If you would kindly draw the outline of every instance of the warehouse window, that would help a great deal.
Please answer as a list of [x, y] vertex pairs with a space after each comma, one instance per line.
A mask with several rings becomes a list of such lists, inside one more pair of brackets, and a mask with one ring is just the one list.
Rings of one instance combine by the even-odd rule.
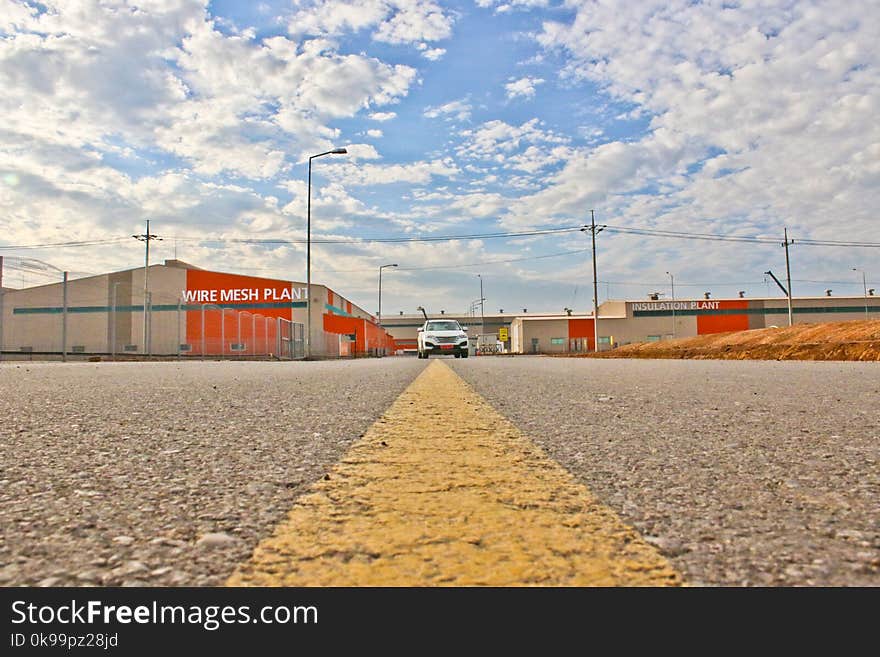
[[564, 345], [567, 339], [563, 338], [551, 338], [551, 344], [554, 345]]
[[610, 344], [610, 336], [599, 336], [598, 341], [600, 345], [606, 345]]
[[647, 337], [647, 341], [649, 342], [653, 342], [660, 341], [662, 336], [658, 335], [648, 335]]

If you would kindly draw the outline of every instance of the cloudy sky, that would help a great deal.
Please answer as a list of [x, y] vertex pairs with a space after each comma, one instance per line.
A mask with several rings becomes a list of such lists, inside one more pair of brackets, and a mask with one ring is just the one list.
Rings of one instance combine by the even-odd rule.
[[[589, 234], [573, 229], [595, 216], [607, 229], [598, 234], [599, 298], [641, 298], [654, 290], [670, 295], [668, 271], [675, 276], [676, 296], [780, 295], [763, 273], [784, 274], [783, 227], [790, 229], [794, 294], [862, 294], [861, 267], [870, 285], [880, 287], [880, 249], [797, 244], [800, 239], [880, 242], [880, 1], [482, 0], [289, 0], [278, 2], [171, 0], [74, 0], [0, 1], [0, 247], [108, 240], [92, 246], [0, 249], [9, 264], [4, 283], [15, 286], [49, 282], [56, 274], [32, 260], [84, 274], [129, 268], [143, 263], [143, 245], [130, 236], [152, 220], [154, 262], [176, 256], [204, 268], [304, 281], [308, 157], [341, 146], [349, 152], [312, 161], [312, 277], [375, 313], [378, 266], [397, 262], [383, 277], [383, 311], [466, 311], [485, 285], [486, 309], [585, 310], [592, 304]], [[759, 237], [776, 243], [693, 240], [658, 236], [651, 231]], [[439, 236], [484, 236], [432, 242]]]

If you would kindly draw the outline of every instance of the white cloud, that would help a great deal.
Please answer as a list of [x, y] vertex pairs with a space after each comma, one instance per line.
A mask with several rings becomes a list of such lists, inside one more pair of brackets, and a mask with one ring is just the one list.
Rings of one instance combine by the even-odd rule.
[[460, 172], [452, 159], [445, 159], [405, 164], [360, 164], [338, 163], [327, 169], [327, 175], [346, 184], [360, 186], [390, 184], [397, 183], [426, 184], [436, 177], [450, 178], [455, 176]]
[[426, 118], [435, 118], [444, 117], [448, 119], [455, 119], [461, 121], [465, 121], [469, 119], [471, 115], [472, 107], [468, 101], [464, 99], [452, 101], [439, 106], [426, 108], [423, 113]]
[[[346, 146], [347, 153], [346, 160], [356, 161], [361, 160], [371, 160], [380, 159], [380, 156], [373, 145], [369, 144], [350, 144]], [[340, 160], [336, 160], [333, 164], [339, 164]]]
[[[452, 27], [467, 20], [499, 49], [511, 41], [485, 11], [461, 12], [438, 3], [412, 0], [296, 1], [282, 16], [200, 0], [167, 0], [80, 2], [50, 0], [38, 3], [5, 2], [0, 10], [0, 234], [2, 243], [54, 242], [66, 238], [133, 234], [148, 215], [160, 234], [302, 237], [305, 223], [306, 156], [343, 145], [350, 156], [322, 159], [312, 193], [315, 234], [347, 236], [366, 226], [378, 233], [480, 232], [497, 219], [505, 227], [580, 222], [595, 208], [601, 222], [695, 231], [775, 234], [788, 224], [796, 237], [839, 238], [839, 231], [877, 241], [876, 207], [880, 204], [880, 52], [880, 26], [866, 6], [820, 0], [691, 3], [682, 0], [615, 3], [574, 0], [541, 12], [544, 1], [477, 0], [491, 11], [535, 10], [518, 16], [517, 66], [500, 69], [487, 60], [487, 88], [478, 92], [444, 78], [431, 62], [459, 50]], [[676, 279], [775, 268], [781, 250], [634, 238], [602, 233], [600, 278], [650, 280], [649, 267], [676, 267]], [[540, 295], [526, 305], [543, 305], [552, 288], [590, 275], [585, 260], [573, 265], [546, 260], [505, 271], [530, 286], [511, 294]], [[55, 251], [43, 258], [71, 270], [125, 268], [143, 257], [142, 245], [128, 240], [113, 248]], [[222, 258], [230, 269], [267, 265], [282, 275], [303, 270], [303, 248], [295, 244], [274, 248], [227, 244]], [[443, 263], [502, 256], [522, 246], [493, 243], [402, 246], [393, 258]], [[438, 304], [459, 298], [455, 276], [398, 272], [402, 299], [414, 298], [430, 285]], [[373, 245], [324, 246], [313, 254], [334, 267], [374, 266]], [[795, 251], [793, 266], [820, 270], [865, 254]], [[544, 108], [539, 87], [556, 69], [560, 75], [563, 107]], [[181, 242], [181, 255], [206, 266], [217, 260], [216, 246]], [[525, 121], [510, 101], [493, 107], [499, 80], [510, 99], [531, 99], [534, 119]], [[332, 283], [348, 295], [373, 285], [342, 273]], [[171, 256], [168, 240], [156, 244], [156, 259]], [[551, 248], [562, 251], [584, 240], [578, 235]], [[476, 108], [492, 121], [471, 125]], [[289, 20], [290, 34], [276, 36]]]
[[421, 52], [422, 56], [431, 61], [437, 61], [442, 58], [445, 54], [447, 50], [440, 48], [433, 49], [426, 49]]
[[531, 98], [535, 96], [537, 86], [546, 82], [542, 79], [528, 76], [513, 81], [505, 85], [506, 94], [508, 99], [512, 99], [519, 96], [526, 98]]
[[414, 43], [442, 40], [451, 37], [453, 19], [452, 14], [431, 0], [359, 0], [355, 2], [347, 0], [316, 0], [293, 14], [288, 26], [289, 33], [295, 37], [306, 35], [339, 35], [345, 32], [356, 32], [371, 28], [374, 40], [395, 44]]
[[[710, 221], [722, 233], [745, 225], [768, 226], [797, 225], [801, 234], [830, 235], [829, 215], [839, 217], [852, 231], [869, 235], [880, 196], [876, 154], [880, 151], [880, 124], [874, 119], [880, 107], [880, 54], [876, 48], [880, 27], [858, 6], [832, 2], [715, 4], [665, 0], [617, 5], [570, 0], [566, 6], [577, 14], [570, 23], [546, 22], [538, 42], [568, 58], [563, 75], [596, 83], [610, 95], [652, 118], [648, 133], [634, 143], [608, 144], [578, 155], [548, 190], [523, 201], [525, 206], [563, 214], [578, 209], [574, 199], [612, 206], [622, 212], [649, 207], [655, 215], [632, 214], [635, 222], [657, 221], [692, 229]], [[650, 197], [648, 206], [638, 204], [643, 196]]]
[[[501, 120], [494, 120], [487, 122], [475, 129], [461, 131], [462, 142], [457, 151], [460, 157], [487, 160], [494, 160], [500, 163], [507, 163], [514, 154], [529, 145], [539, 145], [546, 148], [568, 143], [568, 138], [543, 129], [540, 119], [534, 118], [518, 126], [511, 125]], [[537, 152], [532, 149], [526, 158], [535, 159]]]
[[298, 44], [278, 36], [259, 42], [250, 34], [223, 36], [205, 16], [202, 3], [181, 1], [142, 6], [141, 12], [117, 12], [92, 4], [75, 11], [69, 4], [59, 4], [43, 14], [19, 12], [11, 18], [21, 31], [0, 42], [0, 84], [6, 91], [0, 100], [8, 142], [38, 140], [74, 148], [90, 147], [112, 152], [121, 138], [133, 147], [152, 146], [191, 162], [195, 171], [208, 177], [226, 171], [254, 179], [274, 177], [282, 168], [287, 155], [310, 151], [336, 139], [338, 132], [327, 124], [333, 119], [351, 117], [365, 109], [395, 102], [407, 93], [416, 73], [410, 66], [389, 65], [367, 56], [338, 54], [332, 42], [313, 40]]
[[548, 0], [476, 0], [476, 4], [480, 7], [485, 8], [489, 8], [494, 7], [496, 13], [504, 13], [516, 9], [529, 9], [542, 7], [546, 7], [550, 4]]
[[509, 203], [508, 199], [497, 193], [477, 192], [478, 193], [466, 194], [457, 196], [449, 205], [450, 211], [463, 213], [468, 218], [482, 218], [496, 216], [502, 211], [507, 209]]

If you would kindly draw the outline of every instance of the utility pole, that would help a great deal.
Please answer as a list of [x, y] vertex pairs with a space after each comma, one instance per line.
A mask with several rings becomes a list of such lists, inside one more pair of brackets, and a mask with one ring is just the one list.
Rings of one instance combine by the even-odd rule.
[[592, 238], [592, 256], [593, 278], [593, 290], [594, 294], [593, 298], [594, 306], [593, 310], [594, 326], [594, 352], [598, 352], [599, 348], [598, 337], [599, 337], [598, 326], [598, 292], [597, 269], [596, 246], [596, 234], [601, 231], [607, 226], [603, 225], [597, 228], [595, 221], [594, 210], [591, 210], [591, 226], [582, 228], [582, 232], [590, 230]]
[[110, 354], [111, 360], [116, 361], [116, 334], [117, 312], [117, 306], [118, 300], [117, 289], [121, 282], [114, 282], [112, 285], [112, 314], [110, 330], [110, 343], [108, 351]]
[[794, 243], [793, 240], [790, 241], [787, 236], [787, 226], [784, 230], [784, 242], [786, 262], [787, 282], [788, 312], [788, 316], [789, 326], [793, 326], [792, 292], [791, 275], [790, 270], [789, 249], [789, 245]]
[[68, 308], [68, 273], [66, 270], [63, 274], [63, 281], [62, 320], [62, 362], [67, 362], [67, 330]]
[[675, 339], [676, 335], [675, 308], [675, 302], [674, 279], [674, 275], [667, 271], [667, 275], [669, 275], [671, 281], [672, 309], [672, 338]]
[[481, 274], [478, 274], [478, 278], [480, 279], [480, 290], [481, 298], [480, 296], [481, 319], [481, 331], [480, 335], [482, 336], [485, 332], [484, 307], [484, 300], [485, 302], [483, 291], [483, 280]]
[[150, 316], [149, 289], [149, 252], [151, 240], [162, 240], [158, 236], [150, 233], [150, 220], [146, 220], [146, 230], [144, 234], [140, 235], [133, 235], [134, 238], [145, 243], [144, 291], [143, 296], [143, 334], [144, 344], [143, 353], [151, 356]]
[[176, 350], [178, 361], [181, 356], [181, 312], [183, 297], [179, 295], [178, 299], [177, 310], [177, 345]]

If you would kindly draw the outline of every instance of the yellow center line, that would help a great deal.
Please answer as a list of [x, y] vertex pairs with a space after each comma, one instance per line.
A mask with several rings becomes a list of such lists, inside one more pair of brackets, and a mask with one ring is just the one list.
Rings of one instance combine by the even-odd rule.
[[524, 436], [441, 361], [432, 362], [326, 476], [298, 500], [288, 516], [226, 582], [233, 586], [298, 586], [575, 585], [681, 585], [682, 579], [665, 558], [608, 508], [597, 502], [584, 485]]

